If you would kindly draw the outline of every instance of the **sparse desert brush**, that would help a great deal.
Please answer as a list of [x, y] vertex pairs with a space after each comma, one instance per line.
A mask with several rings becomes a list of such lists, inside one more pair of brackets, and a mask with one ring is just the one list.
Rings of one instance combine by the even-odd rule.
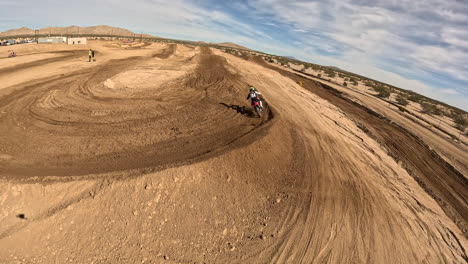
[[406, 106], [409, 104], [408, 100], [406, 100], [401, 94], [397, 96], [396, 101], [397, 103], [401, 105]]
[[442, 112], [438, 107], [433, 104], [425, 102], [423, 102], [421, 103], [422, 111], [420, 112], [432, 115], [441, 115], [442, 113]]
[[418, 94], [410, 94], [407, 98], [408, 100], [419, 103], [420, 102], [423, 100], [423, 96], [422, 96]]
[[347, 87], [347, 83], [346, 80], [343, 84], [343, 86]]
[[453, 120], [456, 126], [456, 128], [462, 131], [463, 131], [467, 128], [468, 124], [468, 119], [461, 115], [457, 115]]
[[332, 78], [336, 77], [336, 73], [334, 71], [330, 70], [325, 73], [329, 76], [328, 77]]
[[373, 86], [372, 88], [377, 92], [378, 92], [377, 96], [383, 98], [388, 98], [391, 94], [391, 90], [383, 86]]

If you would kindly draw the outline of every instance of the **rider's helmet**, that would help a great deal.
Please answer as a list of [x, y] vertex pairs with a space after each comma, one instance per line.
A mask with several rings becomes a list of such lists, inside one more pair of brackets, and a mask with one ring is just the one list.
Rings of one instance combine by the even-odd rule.
[[255, 89], [252, 85], [250, 88], [250, 91], [255, 91]]

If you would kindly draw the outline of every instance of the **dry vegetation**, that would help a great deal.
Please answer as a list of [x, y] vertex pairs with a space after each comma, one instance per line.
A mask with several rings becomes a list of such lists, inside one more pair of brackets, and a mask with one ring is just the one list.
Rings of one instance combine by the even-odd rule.
[[[343, 86], [357, 88], [361, 86], [369, 88], [370, 93], [384, 100], [398, 104], [399, 111], [408, 112], [407, 106], [412, 102], [419, 105], [419, 113], [426, 114], [433, 116], [448, 117], [453, 121], [453, 126], [462, 132], [465, 131], [468, 125], [468, 116], [467, 112], [439, 101], [427, 97], [416, 93], [412, 91], [403, 89], [352, 73], [341, 70], [335, 67], [328, 67], [300, 61], [278, 56], [268, 55], [263, 55], [264, 60], [270, 63], [275, 63], [290, 68], [294, 68], [290, 65], [299, 65], [303, 68], [299, 71], [306, 73], [310, 69], [316, 77], [339, 84]], [[234, 54], [234, 51], [229, 52]]]

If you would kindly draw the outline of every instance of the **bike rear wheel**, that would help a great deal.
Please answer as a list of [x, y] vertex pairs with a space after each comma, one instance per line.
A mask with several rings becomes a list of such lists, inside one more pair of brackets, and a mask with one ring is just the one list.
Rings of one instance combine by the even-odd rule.
[[262, 117], [262, 109], [259, 107], [255, 107], [255, 109], [259, 117]]

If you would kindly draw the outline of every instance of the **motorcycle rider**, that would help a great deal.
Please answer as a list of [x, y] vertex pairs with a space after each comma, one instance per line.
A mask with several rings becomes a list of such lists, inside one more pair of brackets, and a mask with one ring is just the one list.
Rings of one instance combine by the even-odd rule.
[[255, 102], [259, 102], [261, 108], [263, 109], [263, 105], [261, 99], [257, 96], [262, 94], [258, 92], [257, 92], [255, 88], [252, 86], [250, 86], [249, 93], [247, 97], [247, 100], [249, 100], [250, 98], [251, 102], [252, 106], [253, 106]]

